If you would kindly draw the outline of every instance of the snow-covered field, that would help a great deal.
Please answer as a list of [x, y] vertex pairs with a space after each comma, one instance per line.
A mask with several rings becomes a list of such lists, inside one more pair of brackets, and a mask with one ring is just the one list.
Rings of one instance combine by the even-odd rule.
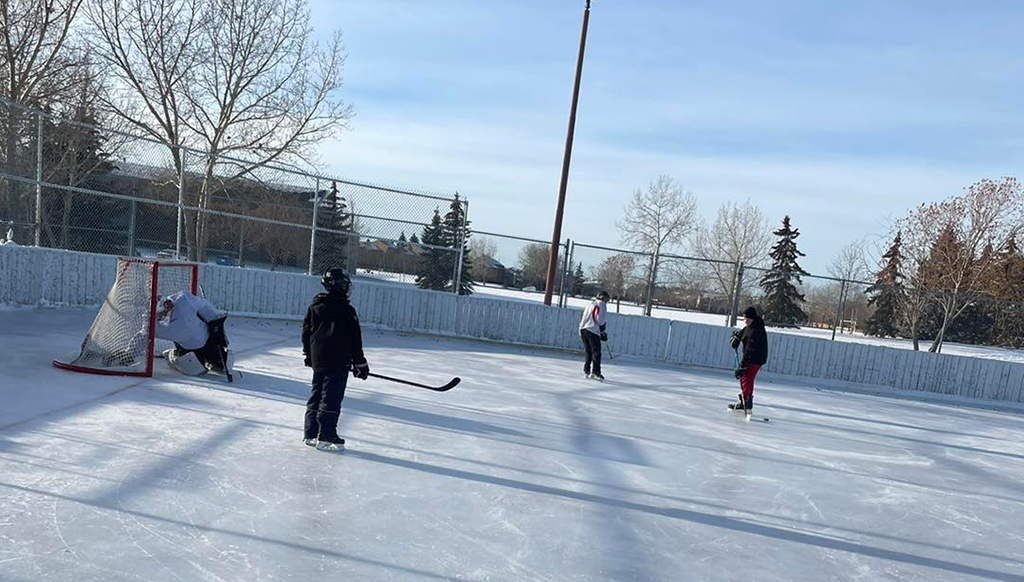
[[[945, 354], [985, 358], [1006, 361], [1024, 362], [1024, 350], [996, 347], [946, 343], [942, 350]], [[726, 317], [722, 315], [689, 311], [680, 309], [655, 307], [652, 311], [654, 317], [666, 319], [713, 325], [724, 325]], [[543, 302], [543, 293], [533, 292], [490, 286], [475, 286], [475, 293], [479, 296], [490, 296], [503, 299], [538, 303]], [[903, 339], [870, 337], [860, 333], [837, 333], [835, 337], [836, 341], [851, 342], [905, 349], [913, 349], [912, 341]], [[793, 329], [781, 328], [770, 328], [771, 331], [827, 339], [833, 338], [831, 329], [805, 328]], [[609, 311], [630, 315], [643, 315], [643, 307], [632, 304], [621, 304], [609, 303]], [[375, 273], [368, 277], [399, 283], [413, 283], [402, 279], [400, 275]], [[570, 307], [582, 309], [591, 303], [589, 299], [570, 297], [566, 299]], [[921, 349], [928, 349], [930, 342], [922, 341]]]
[[1024, 581], [1024, 415], [832, 391], [766, 377], [757, 391], [757, 413], [772, 421], [744, 423], [724, 410], [735, 390], [728, 374], [618, 360], [607, 363], [604, 385], [581, 379], [578, 361], [567, 355], [470, 342], [366, 331], [367, 354], [374, 371], [440, 382], [461, 374], [464, 384], [443, 395], [374, 381], [353, 382], [345, 400], [341, 431], [350, 443], [345, 454], [317, 452], [302, 445], [300, 427], [311, 372], [301, 366], [297, 324], [234, 318], [228, 328], [244, 378], [230, 385], [217, 378], [186, 379], [167, 370], [161, 361], [154, 379], [97, 378], [53, 369], [49, 359], [78, 345], [93, 313], [73, 310], [0, 311], [0, 543], [0, 579], [7, 581], [258, 581], [277, 580], [668, 581], [981, 580]]

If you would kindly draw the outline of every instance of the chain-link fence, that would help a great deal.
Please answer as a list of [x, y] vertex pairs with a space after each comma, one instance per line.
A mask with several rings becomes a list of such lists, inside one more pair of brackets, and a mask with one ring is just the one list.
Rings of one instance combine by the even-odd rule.
[[[530, 238], [469, 230], [468, 202], [457, 194], [449, 197], [355, 182], [284, 166], [278, 162], [256, 162], [168, 144], [124, 132], [107, 130], [85, 120], [67, 119], [0, 100], [0, 238], [23, 244], [118, 255], [179, 258], [232, 266], [314, 273], [342, 265], [358, 275], [435, 290], [470, 292], [473, 286], [490, 294], [539, 301], [545, 290], [550, 242]], [[835, 339], [837, 335], [866, 333], [913, 339], [939, 346], [945, 341], [1024, 347], [1024, 304], [1000, 288], [985, 290], [880, 288], [868, 282], [806, 274], [794, 288], [802, 297], [795, 312], [782, 316], [773, 311], [761, 284], [767, 270], [733, 262], [611, 248], [567, 240], [560, 245], [554, 288], [560, 306], [579, 306], [602, 288], [611, 294], [616, 312], [735, 326], [738, 312], [745, 305], [761, 305], [769, 325], [802, 327], [802, 331]], [[877, 316], [879, 305], [868, 299], [884, 295], [899, 305]]]
[[0, 237], [23, 244], [118, 255], [177, 258], [227, 265], [314, 273], [339, 265], [353, 272], [433, 289], [454, 290], [461, 287], [469, 202], [457, 196], [448, 197], [354, 182], [265, 161], [253, 161], [182, 147], [49, 114], [0, 99]]

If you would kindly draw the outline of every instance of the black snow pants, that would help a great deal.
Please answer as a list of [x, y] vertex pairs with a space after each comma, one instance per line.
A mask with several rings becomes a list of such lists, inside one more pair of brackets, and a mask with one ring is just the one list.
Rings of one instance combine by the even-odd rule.
[[584, 373], [587, 374], [593, 373], [601, 376], [601, 365], [602, 349], [600, 336], [585, 329], [580, 331], [581, 338], [585, 349], [586, 357], [584, 367]]
[[340, 417], [341, 405], [346, 387], [348, 376], [347, 372], [327, 373], [314, 371], [312, 383], [312, 393], [307, 402], [304, 427], [304, 438], [332, 438], [337, 437], [337, 425]]

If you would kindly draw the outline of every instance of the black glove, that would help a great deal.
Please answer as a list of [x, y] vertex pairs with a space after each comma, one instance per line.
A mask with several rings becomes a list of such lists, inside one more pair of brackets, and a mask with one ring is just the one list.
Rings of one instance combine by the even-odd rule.
[[733, 332], [730, 340], [731, 346], [734, 350], [738, 349], [741, 343], [742, 330], [737, 330]]
[[734, 374], [736, 379], [742, 379], [746, 372], [747, 368], [744, 366], [740, 366], [735, 369]]
[[353, 376], [362, 380], [366, 380], [368, 378], [370, 370], [369, 369], [368, 363], [365, 361], [359, 364], [353, 364], [352, 369]]
[[608, 338], [608, 336], [606, 332], [602, 332], [600, 335], [601, 342], [602, 341], [607, 342]]
[[304, 366], [307, 367], [311, 368], [312, 364], [310, 356], [306, 354], [304, 354]]

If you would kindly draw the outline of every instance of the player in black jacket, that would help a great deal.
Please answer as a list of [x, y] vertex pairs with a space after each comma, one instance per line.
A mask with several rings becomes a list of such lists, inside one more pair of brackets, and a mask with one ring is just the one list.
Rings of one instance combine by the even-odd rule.
[[757, 313], [755, 307], [747, 307], [743, 313], [745, 324], [744, 329], [735, 331], [732, 337], [732, 346], [735, 351], [742, 343], [743, 349], [743, 354], [735, 371], [735, 377], [740, 380], [741, 390], [738, 403], [729, 405], [729, 409], [751, 411], [753, 406], [753, 400], [754, 380], [760, 367], [767, 363], [768, 353], [768, 340], [763, 319]]
[[308, 309], [303, 323], [302, 340], [305, 366], [313, 368], [312, 393], [307, 403], [304, 427], [304, 443], [327, 451], [343, 448], [344, 440], [337, 435], [337, 426], [349, 371], [358, 378], [365, 380], [370, 371], [363, 353], [360, 325], [357, 314], [349, 301], [350, 278], [344, 269], [334, 268], [326, 271], [320, 280], [327, 292], [316, 295]]

